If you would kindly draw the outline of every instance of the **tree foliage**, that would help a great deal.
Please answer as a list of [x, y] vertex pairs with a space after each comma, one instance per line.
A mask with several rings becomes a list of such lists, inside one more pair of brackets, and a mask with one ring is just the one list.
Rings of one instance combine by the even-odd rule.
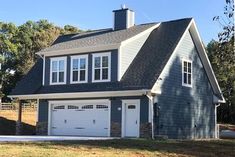
[[234, 37], [234, 0], [225, 0], [226, 4], [224, 8], [224, 15], [222, 16], [215, 16], [213, 20], [218, 21], [222, 27], [222, 31], [218, 33], [218, 35], [219, 41], [215, 41], [213, 40], [207, 45], [208, 55], [212, 64], [216, 76], [222, 89], [222, 91], [226, 101], [226, 104], [221, 104], [221, 105], [218, 109], [218, 121], [228, 123], [234, 123], [235, 125], [235, 60]]
[[2, 88], [1, 89], [1, 96], [4, 96], [4, 100], [6, 100], [6, 97], [19, 80], [25, 75], [34, 64], [38, 56], [35, 55], [35, 53], [51, 45], [54, 40], [61, 34], [76, 33], [80, 31], [78, 28], [68, 25], [64, 26], [64, 28], [58, 27], [51, 23], [46, 20], [40, 20], [35, 22], [33, 21], [29, 21], [19, 26], [17, 26], [12, 23], [8, 23], [0, 22], [0, 54], [1, 70], [0, 75]]

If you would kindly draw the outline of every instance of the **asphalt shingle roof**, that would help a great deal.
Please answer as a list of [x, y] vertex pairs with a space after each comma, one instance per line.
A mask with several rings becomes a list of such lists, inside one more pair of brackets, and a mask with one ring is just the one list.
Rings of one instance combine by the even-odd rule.
[[106, 29], [89, 32], [69, 35], [64, 35], [59, 37], [52, 46], [45, 49], [40, 52], [46, 52], [50, 51], [61, 50], [77, 48], [93, 46], [106, 45], [113, 44], [117, 44], [140, 33], [153, 26], [157, 24], [155, 23], [152, 23], [148, 24], [136, 25], [130, 28], [122, 30], [118, 30]]
[[[37, 94], [56, 93], [77, 92], [100, 91], [107, 91], [126, 90], [147, 89], [151, 89], [154, 84], [158, 78], [166, 63], [177, 45], [179, 41], [186, 29], [192, 19], [190, 18], [185, 19], [176, 20], [174, 21], [162, 22], [159, 27], [153, 30], [144, 44], [121, 79], [121, 82], [88, 83], [82, 84], [59, 85], [47, 86], [39, 86], [42, 81], [42, 59], [39, 60], [28, 74], [23, 78], [12, 92], [11, 95]], [[64, 45], [68, 42], [58, 42]], [[70, 36], [66, 39], [69, 40]]]

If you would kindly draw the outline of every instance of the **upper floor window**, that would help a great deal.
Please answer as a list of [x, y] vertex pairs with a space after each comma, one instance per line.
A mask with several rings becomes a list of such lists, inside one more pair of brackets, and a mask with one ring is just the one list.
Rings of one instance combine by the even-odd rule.
[[68, 58], [64, 57], [57, 57], [55, 58], [51, 58], [50, 61], [50, 84], [65, 84], [66, 82], [66, 63], [67, 65], [66, 60]]
[[110, 81], [111, 64], [111, 60], [110, 53], [101, 53], [97, 54], [93, 54], [93, 62], [92, 66], [93, 64], [92, 73], [92, 82], [101, 82]]
[[71, 56], [71, 83], [83, 83], [87, 82], [88, 66], [88, 55], [80, 55], [78, 56]]
[[182, 84], [183, 86], [192, 87], [192, 61], [184, 60], [182, 62]]

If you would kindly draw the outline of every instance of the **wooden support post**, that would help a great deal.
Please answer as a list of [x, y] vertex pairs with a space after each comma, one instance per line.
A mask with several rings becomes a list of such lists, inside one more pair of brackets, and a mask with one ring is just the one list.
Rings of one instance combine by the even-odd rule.
[[18, 119], [16, 123], [16, 135], [21, 135], [22, 131], [22, 101], [19, 100], [18, 103]]

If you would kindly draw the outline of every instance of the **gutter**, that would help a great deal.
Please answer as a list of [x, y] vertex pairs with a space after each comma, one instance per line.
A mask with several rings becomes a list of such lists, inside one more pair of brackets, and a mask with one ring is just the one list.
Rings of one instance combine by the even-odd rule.
[[65, 93], [52, 93], [38, 94], [14, 95], [10, 95], [7, 97], [12, 98], [17, 98], [21, 100], [34, 99], [53, 99], [78, 98], [94, 98], [111, 97], [128, 96], [140, 96], [144, 95], [149, 92], [151, 91], [147, 89], [143, 89], [141, 90], [132, 90], [114, 91], [110, 91], [92, 92], [83, 92]]

